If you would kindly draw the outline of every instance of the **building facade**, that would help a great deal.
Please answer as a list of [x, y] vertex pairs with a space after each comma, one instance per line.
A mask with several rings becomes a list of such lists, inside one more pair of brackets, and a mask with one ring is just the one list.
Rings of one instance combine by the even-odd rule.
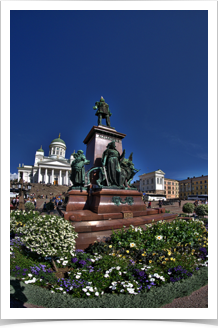
[[178, 198], [179, 198], [179, 182], [180, 181], [176, 180], [165, 178], [164, 180], [164, 184], [165, 194], [167, 199]]
[[190, 195], [199, 195], [204, 194], [208, 195], [208, 175], [203, 175], [200, 177], [191, 177], [193, 178], [188, 177], [187, 179], [179, 181], [179, 197], [185, 199], [183, 198], [187, 198]]
[[40, 182], [47, 183], [62, 185], [72, 185], [72, 182], [70, 180], [71, 164], [74, 159], [74, 157], [72, 153], [69, 160], [65, 158], [66, 150], [66, 146], [65, 142], [61, 139], [60, 140], [60, 136], [52, 141], [49, 147], [49, 152], [48, 156], [44, 156], [44, 151], [42, 147], [36, 151], [35, 157], [35, 161], [33, 166], [29, 165], [19, 164], [18, 171], [18, 181], [21, 176], [21, 171], [23, 174], [23, 179], [25, 182], [40, 183]]
[[165, 189], [164, 188], [164, 177], [165, 173], [162, 170], [158, 169], [159, 170], [148, 173], [145, 173], [139, 176], [140, 180], [140, 190], [141, 192], [159, 194], [164, 194]]

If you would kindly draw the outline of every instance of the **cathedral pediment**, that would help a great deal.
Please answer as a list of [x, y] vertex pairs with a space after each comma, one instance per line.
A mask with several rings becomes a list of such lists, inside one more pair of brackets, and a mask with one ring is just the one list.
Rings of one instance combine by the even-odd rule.
[[46, 165], [45, 166], [49, 165], [48, 166], [52, 165], [50, 166], [59, 166], [68, 167], [71, 165], [67, 162], [65, 162], [60, 160], [54, 159], [56, 160], [47, 160], [38, 162], [38, 165], [42, 166]]

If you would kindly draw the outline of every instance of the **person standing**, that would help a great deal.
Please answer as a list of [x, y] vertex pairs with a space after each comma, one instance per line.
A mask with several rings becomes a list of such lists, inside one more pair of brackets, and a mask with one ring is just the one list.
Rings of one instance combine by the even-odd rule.
[[179, 207], [181, 207], [181, 199], [179, 199]]
[[159, 208], [163, 207], [162, 206], [162, 200], [159, 200]]

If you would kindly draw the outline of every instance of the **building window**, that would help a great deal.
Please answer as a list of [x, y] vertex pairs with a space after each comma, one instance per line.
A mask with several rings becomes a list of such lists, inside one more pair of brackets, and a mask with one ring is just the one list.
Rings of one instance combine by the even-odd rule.
[[174, 182], [172, 182], [172, 185], [174, 185]]
[[143, 181], [143, 186], [144, 184], [144, 179]]
[[200, 189], [202, 189], [202, 186], [200, 186]]
[[149, 188], [149, 186], [147, 186], [147, 191]]
[[174, 194], [174, 191], [171, 193]]
[[196, 187], [196, 190], [198, 190], [198, 187]]
[[149, 178], [147, 181], [147, 184], [149, 184]]
[[168, 182], [168, 185], [172, 184], [170, 183], [172, 182]]
[[202, 181], [200, 181], [200, 184], [202, 184]]
[[207, 189], [207, 186], [205, 186], [205, 189]]
[[153, 177], [151, 180], [151, 183], [153, 183]]
[[157, 178], [157, 182], [159, 185], [159, 178]]
[[207, 183], [206, 179], [205, 182], [206, 183]]
[[162, 184], [162, 178], [160, 178], [160, 184]]
[[198, 184], [198, 182], [195, 183]]
[[163, 182], [166, 184], [166, 181]]

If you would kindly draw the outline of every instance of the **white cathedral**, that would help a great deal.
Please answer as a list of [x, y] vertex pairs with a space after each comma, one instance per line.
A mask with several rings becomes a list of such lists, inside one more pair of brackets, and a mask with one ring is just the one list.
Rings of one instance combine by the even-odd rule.
[[67, 148], [65, 142], [61, 139], [59, 133], [59, 137], [53, 140], [50, 145], [49, 155], [44, 157], [44, 151], [42, 147], [36, 151], [35, 158], [35, 162], [33, 166], [29, 165], [19, 164], [18, 171], [18, 182], [21, 177], [21, 171], [23, 174], [23, 179], [25, 182], [40, 183], [40, 182], [47, 183], [62, 185], [72, 185], [72, 182], [70, 180], [71, 164], [74, 159], [74, 157], [72, 153], [69, 160], [65, 158], [66, 148]]

